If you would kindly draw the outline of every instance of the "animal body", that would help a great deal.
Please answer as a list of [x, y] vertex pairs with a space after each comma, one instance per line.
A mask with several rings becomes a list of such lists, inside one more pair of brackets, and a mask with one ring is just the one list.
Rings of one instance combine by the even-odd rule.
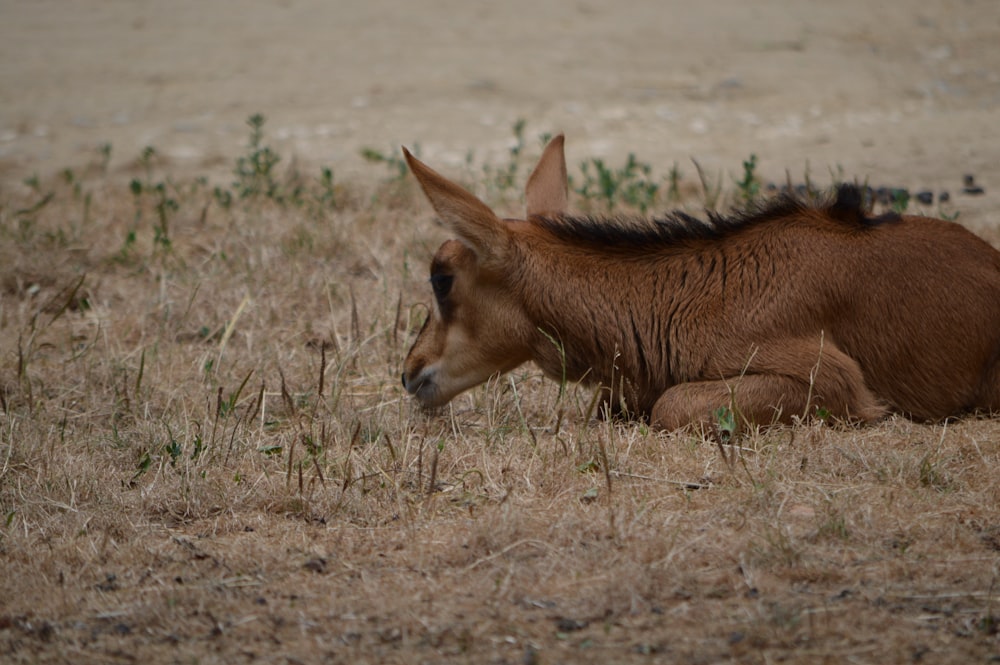
[[839, 420], [871, 422], [892, 411], [925, 421], [975, 412], [1000, 412], [1000, 252], [963, 227], [949, 221], [892, 213], [874, 217], [866, 214], [858, 188], [843, 185], [828, 202], [815, 205], [788, 196], [732, 217], [711, 216], [706, 223], [678, 212], [664, 219], [598, 219], [568, 215], [563, 136], [552, 139], [526, 186], [527, 219], [501, 219], [473, 195], [405, 152], [408, 164], [443, 223], [458, 237], [442, 244], [431, 262], [430, 281], [436, 302], [404, 363], [403, 384], [424, 406], [438, 406], [496, 374], [533, 360], [550, 378], [603, 385], [606, 405], [612, 412], [649, 418], [653, 425], [670, 430], [692, 423], [709, 423], [719, 407], [729, 407], [747, 424], [767, 425], [809, 415], [820, 407]]

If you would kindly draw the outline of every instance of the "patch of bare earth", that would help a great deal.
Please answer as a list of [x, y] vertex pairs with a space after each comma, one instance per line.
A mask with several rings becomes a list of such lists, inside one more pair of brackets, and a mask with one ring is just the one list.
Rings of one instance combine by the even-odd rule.
[[426, 261], [443, 236], [409, 181], [330, 188], [311, 180], [281, 182], [282, 196], [219, 197], [208, 185], [157, 172], [152, 164], [129, 173], [138, 184], [93, 169], [6, 194], [0, 205], [0, 645], [6, 662], [464, 662], [491, 663], [622, 662], [980, 662], [1000, 657], [997, 617], [1000, 550], [1000, 422], [987, 419], [925, 426], [894, 418], [875, 428], [853, 429], [813, 422], [748, 436], [725, 448], [700, 435], [651, 433], [644, 425], [586, 421], [590, 392], [570, 385], [564, 394], [530, 365], [471, 392], [437, 414], [421, 414], [397, 386], [401, 360], [424, 315]]

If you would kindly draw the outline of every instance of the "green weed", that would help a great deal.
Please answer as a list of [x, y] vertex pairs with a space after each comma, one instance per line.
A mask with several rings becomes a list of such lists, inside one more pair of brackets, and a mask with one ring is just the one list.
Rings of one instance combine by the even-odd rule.
[[760, 194], [761, 188], [760, 181], [755, 172], [757, 164], [757, 158], [755, 154], [751, 154], [748, 159], [743, 161], [743, 177], [739, 180], [736, 183], [741, 199], [747, 203], [754, 201]]
[[674, 203], [679, 202], [681, 198], [680, 185], [683, 175], [675, 161], [668, 174], [668, 184], [667, 201]]
[[525, 119], [517, 119], [512, 127], [515, 142], [509, 149], [509, 157], [506, 163], [498, 167], [492, 167], [488, 164], [484, 166], [484, 173], [488, 188], [496, 191], [501, 198], [509, 191], [518, 189], [520, 185], [518, 178], [521, 158], [526, 144], [524, 134], [526, 123]]
[[911, 196], [908, 190], [899, 188], [896, 188], [891, 193], [891, 201], [890, 208], [896, 213], [901, 214], [905, 212], [908, 208]]
[[[383, 152], [377, 149], [369, 147], [363, 147], [360, 153], [361, 157], [370, 163], [384, 165], [390, 173], [390, 180], [401, 180], [405, 178], [408, 172], [408, 168], [406, 162], [401, 153], [398, 149], [391, 149], [387, 152]], [[415, 156], [419, 156], [420, 152], [419, 145], [415, 143], [411, 151]]]
[[265, 118], [262, 114], [257, 113], [248, 117], [247, 124], [250, 128], [250, 135], [247, 154], [237, 158], [234, 173], [236, 177], [233, 186], [239, 198], [248, 198], [262, 195], [274, 199], [281, 199], [281, 188], [276, 177], [275, 168], [281, 158], [268, 146], [263, 143]]
[[610, 211], [622, 205], [646, 212], [656, 201], [660, 185], [652, 176], [652, 167], [647, 163], [639, 161], [633, 153], [629, 153], [624, 165], [619, 168], [609, 167], [601, 158], [593, 158], [581, 164], [582, 183], [574, 190], [586, 200], [598, 202]]

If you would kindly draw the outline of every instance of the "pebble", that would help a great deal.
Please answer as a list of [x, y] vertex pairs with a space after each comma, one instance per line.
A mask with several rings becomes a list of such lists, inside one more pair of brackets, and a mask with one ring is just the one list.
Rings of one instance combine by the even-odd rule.
[[969, 195], [980, 195], [984, 194], [984, 189], [980, 186], [976, 185], [974, 175], [970, 174], [965, 174], [963, 177], [963, 193]]

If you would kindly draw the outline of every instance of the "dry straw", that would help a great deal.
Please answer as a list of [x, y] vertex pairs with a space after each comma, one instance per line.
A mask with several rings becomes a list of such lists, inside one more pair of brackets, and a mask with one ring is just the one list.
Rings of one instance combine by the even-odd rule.
[[141, 196], [103, 173], [4, 189], [0, 199], [0, 646], [6, 662], [231, 662], [255, 660], [305, 662], [982, 662], [1000, 654], [997, 629], [1000, 534], [1000, 426], [994, 419], [925, 426], [894, 418], [873, 429], [851, 429], [815, 422], [759, 433], [725, 443], [693, 433], [655, 434], [642, 425], [595, 421], [590, 392], [544, 380], [530, 365], [470, 392], [437, 414], [420, 413], [398, 387], [401, 360], [423, 317], [426, 262], [442, 234], [406, 181], [314, 192], [307, 181], [298, 203], [261, 195], [226, 198], [197, 182], [177, 182], [154, 166], [136, 170]]

